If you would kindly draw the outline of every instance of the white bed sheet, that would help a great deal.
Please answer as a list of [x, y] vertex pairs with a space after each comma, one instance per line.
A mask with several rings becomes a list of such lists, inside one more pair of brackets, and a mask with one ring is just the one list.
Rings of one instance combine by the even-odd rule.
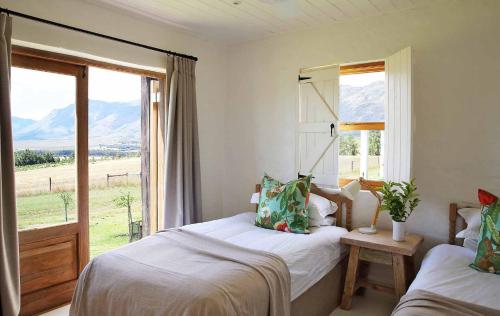
[[469, 249], [458, 246], [444, 244], [436, 246], [429, 251], [424, 258], [420, 269], [415, 279], [408, 290], [408, 292], [419, 289], [429, 291], [443, 296], [500, 310], [500, 275], [481, 272], [469, 267], [475, 256], [475, 252]]
[[293, 300], [301, 295], [335, 267], [346, 254], [346, 247], [340, 243], [340, 237], [348, 232], [345, 228], [331, 226], [313, 227], [310, 234], [295, 234], [266, 229], [255, 226], [255, 213], [247, 212], [230, 217], [207, 222], [183, 226], [184, 229], [203, 234], [243, 247], [270, 252], [282, 257], [290, 270], [291, 278], [291, 299]]

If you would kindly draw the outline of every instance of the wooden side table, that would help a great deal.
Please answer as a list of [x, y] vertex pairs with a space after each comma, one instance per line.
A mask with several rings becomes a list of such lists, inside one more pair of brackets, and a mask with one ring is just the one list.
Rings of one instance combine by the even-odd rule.
[[[347, 310], [351, 309], [351, 303], [352, 297], [358, 288], [371, 288], [377, 290], [394, 294], [398, 299], [405, 294], [407, 287], [407, 282], [411, 281], [414, 277], [414, 265], [413, 256], [419, 245], [423, 242], [423, 237], [415, 234], [407, 234], [406, 241], [400, 242], [392, 240], [392, 231], [384, 230], [380, 230], [375, 234], [361, 234], [356, 229], [341, 237], [341, 243], [351, 246], [350, 250], [348, 266], [344, 289], [341, 306], [342, 309]], [[365, 262], [377, 263], [392, 266], [394, 278], [394, 288], [372, 282], [365, 277], [358, 278], [359, 271], [358, 267], [360, 261]]]

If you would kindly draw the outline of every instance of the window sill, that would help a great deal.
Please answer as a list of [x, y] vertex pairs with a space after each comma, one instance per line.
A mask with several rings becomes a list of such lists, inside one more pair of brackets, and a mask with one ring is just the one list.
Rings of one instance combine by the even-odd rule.
[[[361, 184], [361, 189], [364, 190], [378, 190], [383, 186], [384, 182], [385, 181], [373, 180], [367, 180], [365, 179]], [[351, 179], [341, 178], [339, 180], [339, 186], [342, 187], [348, 184], [355, 179]]]

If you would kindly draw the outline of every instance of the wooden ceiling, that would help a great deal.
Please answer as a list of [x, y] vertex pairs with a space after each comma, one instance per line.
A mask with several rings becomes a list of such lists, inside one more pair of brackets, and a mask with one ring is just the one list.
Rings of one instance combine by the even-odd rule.
[[125, 10], [130, 13], [137, 14], [162, 22], [186, 29], [201, 36], [230, 43], [235, 43], [262, 38], [273, 34], [289, 32], [333, 24], [339, 22], [364, 17], [385, 14], [419, 7], [432, 5], [443, 0], [85, 0], [95, 4]]

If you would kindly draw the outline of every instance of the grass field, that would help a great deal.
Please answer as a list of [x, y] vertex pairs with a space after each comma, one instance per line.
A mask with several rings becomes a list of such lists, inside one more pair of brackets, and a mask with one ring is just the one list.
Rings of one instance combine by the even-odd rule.
[[[100, 161], [90, 164], [89, 172], [90, 176], [89, 206], [90, 226], [90, 247], [91, 257], [120, 246], [128, 242], [128, 217], [126, 208], [116, 207], [113, 200], [122, 194], [130, 192], [135, 201], [132, 206], [133, 220], [141, 220], [141, 194], [139, 177], [129, 178], [128, 185], [126, 180], [122, 179], [110, 181], [110, 186], [106, 186], [106, 174], [133, 173], [140, 169], [140, 158], [123, 159]], [[16, 172], [16, 187], [18, 191], [17, 203], [18, 215], [18, 227], [22, 229], [64, 223], [65, 219], [64, 204], [59, 196], [59, 192], [48, 192], [48, 187], [43, 179], [51, 176], [67, 185], [58, 187], [55, 191], [69, 191], [73, 201], [68, 207], [68, 221], [76, 221], [74, 186], [74, 167], [66, 165], [45, 168], [26, 170]]]

